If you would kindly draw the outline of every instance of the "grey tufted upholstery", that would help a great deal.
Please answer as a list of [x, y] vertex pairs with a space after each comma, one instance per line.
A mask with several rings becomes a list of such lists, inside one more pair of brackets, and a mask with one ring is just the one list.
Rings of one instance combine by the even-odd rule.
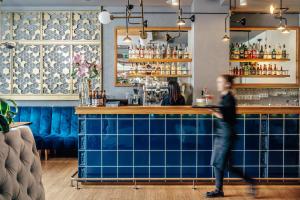
[[4, 134], [0, 131], [0, 200], [45, 200], [45, 195], [44, 190], [42, 182], [42, 170], [40, 161], [38, 153], [36, 148], [34, 139], [31, 131], [29, 127], [24, 126], [16, 128], [10, 130], [10, 132]]

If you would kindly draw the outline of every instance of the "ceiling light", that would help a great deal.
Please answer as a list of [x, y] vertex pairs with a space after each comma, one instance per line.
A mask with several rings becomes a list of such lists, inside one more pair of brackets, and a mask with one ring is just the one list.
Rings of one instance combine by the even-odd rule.
[[177, 21], [177, 25], [180, 26], [184, 26], [185, 25], [185, 21], [179, 17]]
[[286, 27], [283, 31], [282, 29], [282, 33], [285, 34], [289, 34], [290, 32]]
[[123, 38], [123, 42], [127, 43], [131, 43], [132, 41], [132, 40], [127, 34], [126, 37]]
[[112, 16], [108, 11], [104, 10], [103, 11], [99, 13], [98, 20], [99, 18], [100, 23], [105, 24], [109, 24], [112, 20]]
[[240, 0], [240, 6], [247, 6], [247, 0]]
[[273, 16], [275, 9], [273, 5], [272, 5], [270, 5], [270, 14], [272, 14]]
[[179, 4], [179, 0], [167, 0], [166, 2], [171, 5], [176, 6], [180, 5]]
[[222, 39], [223, 42], [228, 42], [230, 39], [230, 37], [226, 34], [225, 34]]

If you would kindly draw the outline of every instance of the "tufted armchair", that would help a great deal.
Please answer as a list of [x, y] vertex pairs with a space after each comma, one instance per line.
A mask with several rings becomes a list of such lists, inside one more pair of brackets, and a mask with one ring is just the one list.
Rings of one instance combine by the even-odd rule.
[[0, 200], [45, 200], [45, 195], [44, 190], [42, 182], [42, 170], [40, 161], [38, 153], [36, 148], [34, 139], [31, 131], [29, 127], [23, 127], [15, 128], [4, 134], [5, 133], [0, 132]]

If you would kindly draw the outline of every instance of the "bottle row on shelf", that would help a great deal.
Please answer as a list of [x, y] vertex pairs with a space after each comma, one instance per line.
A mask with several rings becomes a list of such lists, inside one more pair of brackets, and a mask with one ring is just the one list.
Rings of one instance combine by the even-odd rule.
[[189, 75], [189, 69], [187, 64], [185, 63], [162, 63], [150, 64], [146, 64], [136, 63], [129, 71], [129, 75], [133, 76], [136, 75], [159, 75], [164, 76], [172, 75], [176, 76], [185, 75]]
[[230, 58], [233, 59], [288, 59], [288, 56], [285, 44], [284, 43], [281, 47], [280, 43], [277, 47], [275, 45], [272, 49], [271, 45], [260, 45], [259, 43], [255, 43], [247, 45], [243, 43], [238, 43], [234, 44], [232, 43], [230, 47]]
[[89, 91], [89, 106], [94, 106], [96, 107], [101, 106], [105, 106], [106, 104], [107, 97], [106, 96], [106, 91], [100, 90], [102, 91], [98, 90], [93, 90], [95, 91]]
[[288, 76], [288, 70], [284, 70], [282, 66], [280, 68], [275, 65], [277, 64], [271, 65], [273, 64], [269, 64], [268, 67], [266, 64], [262, 65], [257, 64], [259, 63], [253, 64], [253, 63], [251, 64], [245, 64], [240, 66], [230, 67], [229, 73], [232, 75], [239, 76], [255, 75], [268, 76]]
[[169, 44], [165, 46], [164, 44], [162, 45], [157, 44], [156, 47], [153, 43], [152, 45], [143, 46], [139, 45], [133, 45], [129, 47], [128, 58], [131, 59], [143, 58], [154, 59], [186, 59], [191, 58], [191, 54], [192, 53], [188, 52], [188, 48], [183, 45], [180, 45], [172, 47]]

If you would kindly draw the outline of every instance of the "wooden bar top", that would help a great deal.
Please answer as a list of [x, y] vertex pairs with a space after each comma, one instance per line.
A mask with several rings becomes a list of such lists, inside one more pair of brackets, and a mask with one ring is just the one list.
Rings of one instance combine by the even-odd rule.
[[[211, 111], [207, 108], [192, 108], [192, 106], [131, 106], [109, 107], [97, 107], [81, 106], [76, 108], [76, 114], [211, 114]], [[236, 109], [238, 114], [300, 114], [300, 107], [294, 107], [266, 106], [240, 106]]]

